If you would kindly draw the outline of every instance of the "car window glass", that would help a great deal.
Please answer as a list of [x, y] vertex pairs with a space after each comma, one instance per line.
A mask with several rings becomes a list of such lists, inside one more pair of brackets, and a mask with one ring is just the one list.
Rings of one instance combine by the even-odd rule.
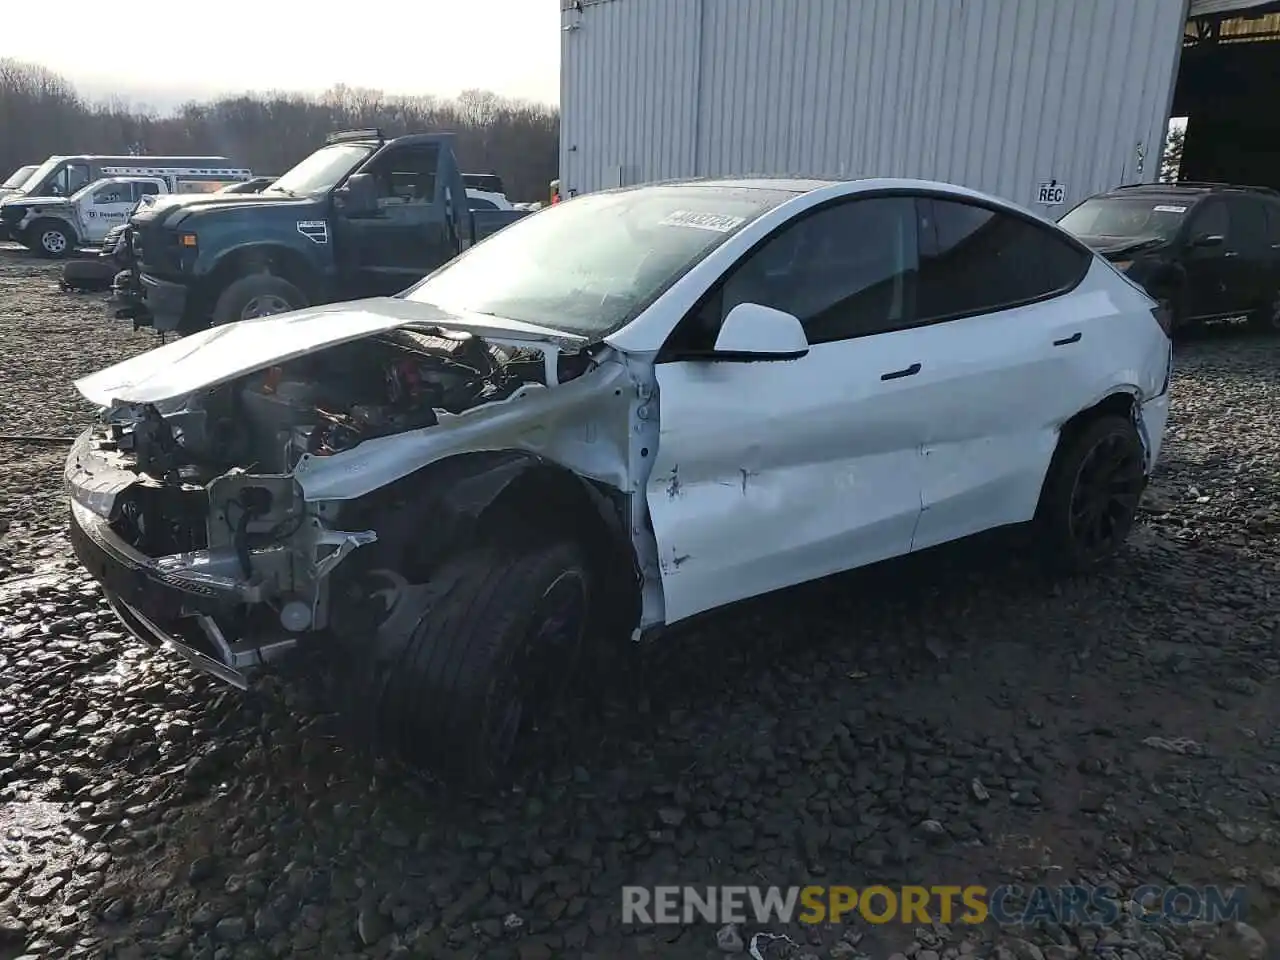
[[90, 172], [87, 164], [69, 164], [66, 170], [66, 186], [65, 195], [69, 196], [87, 185], [90, 181]]
[[379, 158], [368, 172], [374, 175], [378, 188], [380, 206], [396, 205], [410, 203], [434, 203], [438, 152], [437, 148], [424, 146], [393, 149]]
[[1267, 242], [1273, 246], [1280, 245], [1280, 204], [1272, 203], [1268, 203], [1266, 207], [1267, 229]]
[[812, 345], [898, 329], [911, 321], [910, 297], [917, 263], [914, 208], [911, 198], [891, 197], [856, 200], [821, 210], [784, 227], [730, 274], [715, 309], [715, 328], [738, 303], [750, 302], [789, 312], [801, 320]]
[[920, 258], [916, 319], [925, 322], [997, 311], [1065, 292], [1080, 281], [1090, 262], [1089, 256], [1046, 226], [975, 204], [922, 197], [918, 202]]
[[469, 205], [472, 210], [493, 210], [497, 209], [496, 204], [488, 200], [480, 198], [469, 198]]
[[1230, 220], [1226, 205], [1219, 201], [1209, 201], [1198, 211], [1193, 224], [1192, 233], [1194, 237], [1215, 235], [1229, 237]]
[[1231, 231], [1230, 242], [1233, 249], [1256, 251], [1266, 246], [1266, 219], [1260, 202], [1251, 198], [1241, 197], [1233, 197], [1226, 203]]
[[94, 191], [92, 200], [94, 204], [104, 204], [126, 202], [132, 202], [130, 183], [116, 183], [106, 185]]
[[148, 182], [143, 182], [135, 185], [138, 195], [142, 196], [149, 195], [155, 195], [159, 193], [159, 184]]

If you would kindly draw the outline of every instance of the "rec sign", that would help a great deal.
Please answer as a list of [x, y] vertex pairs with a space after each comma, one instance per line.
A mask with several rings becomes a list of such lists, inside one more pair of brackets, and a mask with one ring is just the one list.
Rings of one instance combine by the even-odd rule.
[[1037, 202], [1041, 204], [1056, 205], [1065, 203], [1066, 186], [1055, 181], [1042, 182], [1038, 188]]

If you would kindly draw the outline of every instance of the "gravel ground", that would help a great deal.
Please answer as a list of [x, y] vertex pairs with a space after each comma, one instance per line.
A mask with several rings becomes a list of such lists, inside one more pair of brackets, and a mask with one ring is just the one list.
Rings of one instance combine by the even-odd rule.
[[[1280, 939], [1280, 659], [1280, 477], [1277, 473], [1280, 344], [1223, 329], [1180, 346], [1175, 406], [1162, 466], [1124, 560], [1097, 579], [1047, 584], [997, 543], [957, 546], [797, 590], [699, 621], [661, 645], [627, 654], [615, 677], [566, 707], [555, 757], [540, 757], [520, 789], [485, 798], [460, 798], [365, 752], [321, 709], [308, 676], [276, 674], [243, 696], [125, 639], [94, 585], [69, 558], [59, 489], [63, 444], [0, 442], [0, 957], [117, 957], [717, 957], [743, 948], [757, 928], [626, 928], [619, 923], [622, 884], [1033, 883], [1244, 885], [1249, 897], [1245, 924], [1144, 925], [1127, 915], [1108, 927], [1045, 923], [1016, 929], [879, 926], [769, 928], [795, 941], [773, 940], [761, 956], [954, 958], [969, 953], [1009, 960], [1067, 960], [1104, 948], [1125, 960], [1209, 956], [1258, 960]], [[95, 298], [57, 292], [55, 267], [0, 248], [0, 434], [72, 435], [88, 415], [69, 381], [155, 342], [104, 316]]]

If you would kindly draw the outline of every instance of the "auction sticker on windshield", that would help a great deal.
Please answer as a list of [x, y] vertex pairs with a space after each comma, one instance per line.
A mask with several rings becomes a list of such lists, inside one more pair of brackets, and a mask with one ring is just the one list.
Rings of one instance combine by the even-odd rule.
[[671, 226], [683, 226], [726, 233], [740, 226], [745, 222], [745, 218], [736, 216], [679, 210], [671, 213], [660, 221], [660, 225]]
[[1170, 205], [1157, 205], [1153, 207], [1153, 212], [1172, 213], [1184, 213], [1188, 209], [1184, 206]]

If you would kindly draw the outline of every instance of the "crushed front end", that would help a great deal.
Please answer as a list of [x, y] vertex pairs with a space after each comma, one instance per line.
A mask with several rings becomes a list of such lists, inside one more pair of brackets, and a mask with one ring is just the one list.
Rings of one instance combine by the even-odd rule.
[[77, 557], [100, 582], [112, 607], [135, 636], [183, 655], [200, 668], [242, 688], [247, 684], [247, 671], [295, 647], [301, 635], [326, 628], [326, 575], [350, 551], [377, 538], [372, 532], [334, 531], [309, 511], [291, 477], [232, 470], [213, 476], [182, 449], [178, 431], [153, 405], [112, 409], [107, 420], [79, 437], [66, 463], [66, 482], [71, 498], [71, 541]]
[[184, 396], [154, 403], [118, 402], [103, 410], [97, 423], [76, 441], [66, 463], [65, 480], [71, 503], [71, 535], [76, 555], [101, 584], [116, 612], [138, 638], [180, 653], [201, 668], [243, 688], [248, 670], [285, 652], [330, 625], [329, 577], [350, 553], [379, 539], [372, 529], [343, 529], [342, 503], [307, 499], [292, 472], [302, 459], [330, 458], [370, 440], [434, 428], [439, 419], [507, 396], [542, 369], [541, 362], [526, 363], [467, 334], [449, 339], [402, 331], [393, 331], [302, 356]]

